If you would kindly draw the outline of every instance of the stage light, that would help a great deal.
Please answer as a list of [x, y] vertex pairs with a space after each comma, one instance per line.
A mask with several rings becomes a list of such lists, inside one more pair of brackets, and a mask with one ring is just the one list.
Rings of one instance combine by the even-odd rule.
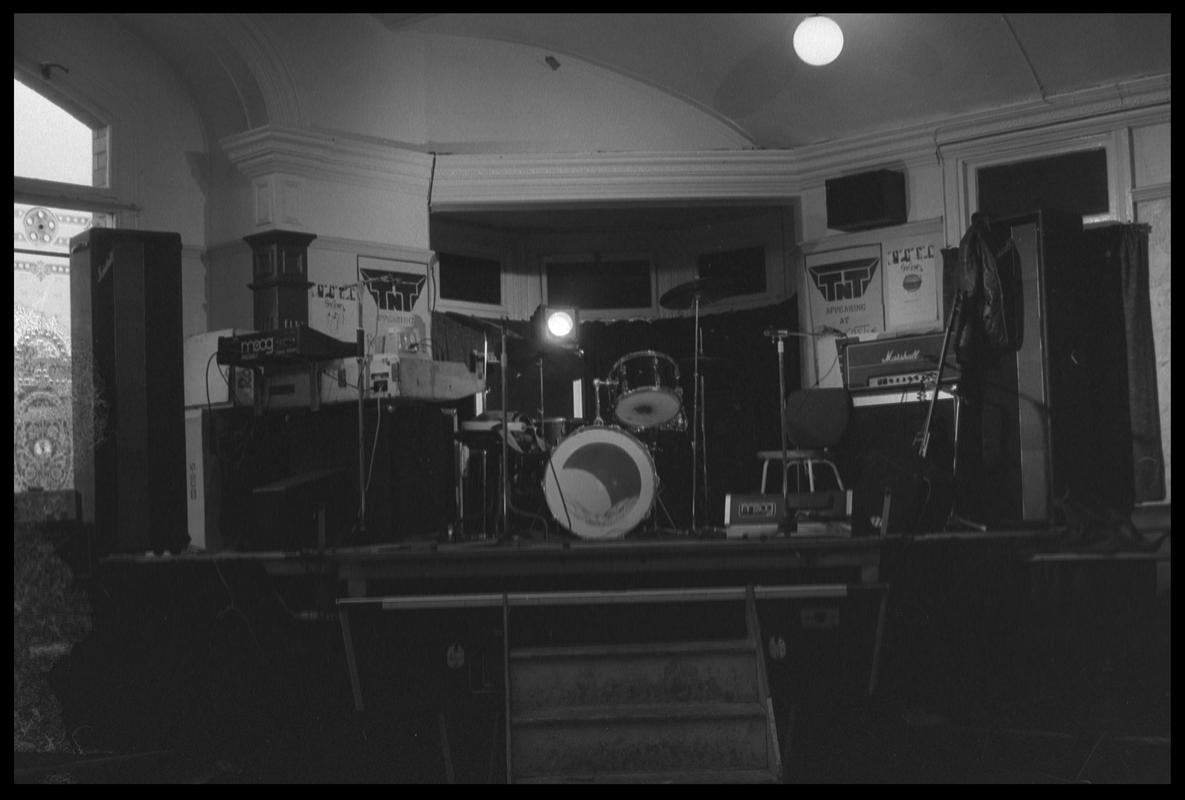
[[579, 321], [577, 309], [569, 306], [556, 306], [540, 305], [533, 316], [533, 326], [536, 337], [540, 344], [575, 348], [579, 341]]
[[793, 45], [797, 54], [805, 63], [815, 66], [822, 66], [830, 63], [838, 57], [844, 45], [844, 39], [842, 31], [836, 22], [825, 16], [813, 15], [802, 21], [793, 33]]

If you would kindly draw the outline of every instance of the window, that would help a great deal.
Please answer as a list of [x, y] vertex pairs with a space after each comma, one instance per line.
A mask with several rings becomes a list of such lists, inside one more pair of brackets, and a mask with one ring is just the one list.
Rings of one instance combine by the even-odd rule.
[[617, 255], [604, 257], [594, 254], [544, 257], [545, 296], [548, 303], [577, 306], [581, 311], [622, 311], [651, 309], [654, 304], [653, 296], [652, 261], [648, 256]]
[[1041, 209], [1068, 211], [1089, 218], [1108, 214], [1110, 210], [1107, 161], [1107, 152], [1101, 148], [979, 168], [978, 173], [978, 209], [996, 217], [1006, 217]]
[[440, 283], [440, 295], [442, 299], [468, 302], [498, 306], [502, 305], [501, 288], [501, 263], [497, 259], [452, 253], [442, 252], [438, 255]]
[[739, 294], [763, 294], [766, 290], [766, 258], [764, 245], [750, 247], [701, 255], [698, 259], [698, 277], [703, 278], [719, 278], [735, 284]]
[[[69, 240], [92, 226], [110, 224], [108, 214], [45, 205], [45, 186], [93, 186], [97, 179], [105, 183], [105, 129], [96, 131], [38, 93], [14, 80], [14, 493], [35, 489], [51, 491], [73, 489], [73, 440], [71, 360], [72, 351], [70, 311]], [[29, 185], [28, 178], [38, 183], [37, 197], [24, 188]]]

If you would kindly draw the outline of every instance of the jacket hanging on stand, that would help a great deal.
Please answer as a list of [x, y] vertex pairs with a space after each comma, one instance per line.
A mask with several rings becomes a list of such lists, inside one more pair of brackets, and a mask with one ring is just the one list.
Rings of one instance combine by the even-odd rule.
[[971, 225], [960, 241], [958, 269], [958, 290], [964, 302], [953, 332], [956, 358], [961, 365], [980, 364], [992, 360], [1001, 353], [1018, 350], [1022, 343], [1023, 329], [1015, 311], [1019, 288], [1019, 272], [1011, 239], [1001, 242], [991, 229], [987, 215], [979, 213], [973, 215]]

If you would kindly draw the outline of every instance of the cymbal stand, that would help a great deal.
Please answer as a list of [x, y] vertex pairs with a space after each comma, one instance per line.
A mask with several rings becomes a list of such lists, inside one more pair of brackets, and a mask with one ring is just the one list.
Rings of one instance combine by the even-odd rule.
[[[692, 531], [697, 530], [697, 499], [700, 475], [700, 466], [703, 461], [699, 453], [701, 429], [703, 422], [703, 412], [701, 382], [699, 371], [699, 360], [701, 344], [699, 312], [700, 306], [700, 295], [697, 291], [693, 298], [694, 317], [693, 338], [693, 374], [694, 396], [694, 418], [692, 422], [691, 454], [692, 458], [692, 481], [690, 526]], [[704, 481], [705, 501], [707, 496], [706, 464], [704, 464]]]
[[500, 370], [501, 412], [502, 416], [501, 435], [500, 503], [499, 507], [500, 521], [500, 534], [503, 539], [509, 539], [509, 505], [509, 427], [510, 423], [508, 395], [508, 380], [507, 371], [508, 367], [507, 346], [507, 320], [504, 315], [500, 321]]
[[616, 385], [615, 381], [593, 378], [594, 389], [595, 415], [593, 422], [594, 425], [603, 425], [604, 421], [602, 417], [601, 408], [601, 388]]

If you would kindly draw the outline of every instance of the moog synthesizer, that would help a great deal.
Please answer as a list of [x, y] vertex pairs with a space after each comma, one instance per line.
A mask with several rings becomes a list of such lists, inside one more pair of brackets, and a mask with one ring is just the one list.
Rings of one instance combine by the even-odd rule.
[[357, 343], [345, 342], [305, 326], [301, 325], [274, 330], [248, 333], [230, 337], [218, 337], [217, 364], [245, 367], [258, 366], [289, 365], [357, 356], [358, 348]]

